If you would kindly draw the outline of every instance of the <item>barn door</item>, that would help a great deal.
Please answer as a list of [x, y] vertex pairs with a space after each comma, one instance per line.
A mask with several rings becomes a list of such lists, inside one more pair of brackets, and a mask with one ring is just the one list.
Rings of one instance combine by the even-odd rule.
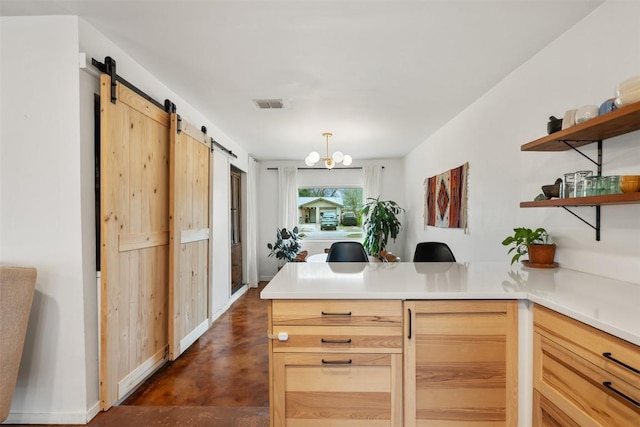
[[169, 333], [170, 359], [174, 360], [209, 328], [208, 308], [209, 292], [209, 239], [210, 235], [209, 214], [210, 150], [210, 141], [203, 132], [183, 120], [175, 113], [171, 115], [170, 196], [169, 304]]
[[117, 100], [111, 103], [111, 79], [104, 73], [101, 77], [100, 176], [101, 290], [100, 294], [101, 362], [100, 366], [101, 406], [105, 411], [123, 397], [166, 360], [168, 344], [169, 212], [169, 114], [118, 82], [116, 90]]

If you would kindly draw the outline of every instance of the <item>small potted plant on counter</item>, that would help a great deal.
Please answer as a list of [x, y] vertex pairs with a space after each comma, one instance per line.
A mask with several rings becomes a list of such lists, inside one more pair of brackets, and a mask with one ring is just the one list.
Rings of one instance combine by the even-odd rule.
[[297, 226], [291, 230], [285, 229], [287, 228], [277, 229], [276, 236], [276, 240], [273, 244], [268, 242], [267, 246], [270, 251], [267, 257], [276, 257], [278, 261], [278, 270], [287, 262], [291, 262], [295, 260], [301, 248], [300, 237]]
[[538, 228], [534, 230], [524, 227], [514, 228], [514, 234], [505, 238], [501, 244], [507, 246], [511, 245], [508, 254], [514, 253], [510, 264], [517, 262], [523, 255], [528, 254], [528, 260], [522, 260], [523, 265], [531, 267], [546, 268], [556, 267], [557, 265], [554, 261], [556, 247], [555, 243], [551, 243], [551, 238], [548, 233], [544, 228]]

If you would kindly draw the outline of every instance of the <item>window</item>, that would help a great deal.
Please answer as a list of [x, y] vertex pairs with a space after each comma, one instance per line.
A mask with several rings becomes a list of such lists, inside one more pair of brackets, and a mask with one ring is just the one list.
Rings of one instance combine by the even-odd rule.
[[353, 188], [340, 188], [314, 187], [312, 188], [298, 188], [298, 209], [299, 215], [298, 228], [303, 238], [311, 240], [332, 240], [363, 239], [362, 219], [363, 189], [359, 187]]

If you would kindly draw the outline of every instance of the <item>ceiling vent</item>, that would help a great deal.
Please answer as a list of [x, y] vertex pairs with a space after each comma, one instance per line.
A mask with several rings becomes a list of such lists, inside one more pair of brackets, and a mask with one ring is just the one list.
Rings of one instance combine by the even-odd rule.
[[254, 101], [258, 108], [263, 109], [280, 109], [284, 108], [283, 100], [281, 99], [254, 99]]

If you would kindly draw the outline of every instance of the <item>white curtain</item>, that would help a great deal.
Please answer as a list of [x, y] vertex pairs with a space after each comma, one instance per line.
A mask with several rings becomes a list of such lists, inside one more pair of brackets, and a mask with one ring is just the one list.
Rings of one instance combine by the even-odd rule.
[[363, 189], [363, 202], [366, 203], [368, 198], [372, 198], [376, 199], [381, 195], [382, 183], [382, 166], [378, 165], [367, 165], [363, 167], [364, 182]]
[[258, 194], [257, 190], [258, 174], [258, 163], [251, 157], [249, 157], [247, 179], [247, 235], [246, 239], [248, 276], [247, 279], [249, 287], [258, 287], [258, 258], [257, 254], [258, 238]]
[[278, 167], [279, 194], [279, 208], [278, 217], [279, 221], [278, 228], [286, 228], [291, 229], [298, 224], [298, 200], [297, 177], [297, 167]]

